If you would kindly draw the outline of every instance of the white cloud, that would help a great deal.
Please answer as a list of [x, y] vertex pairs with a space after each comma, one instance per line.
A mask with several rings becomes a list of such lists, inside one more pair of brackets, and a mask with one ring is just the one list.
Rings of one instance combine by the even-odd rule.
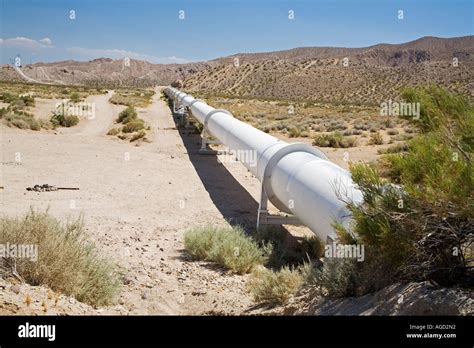
[[50, 47], [52, 46], [52, 42], [50, 38], [44, 38], [40, 40], [39, 41], [39, 42], [47, 46], [51, 46]]
[[107, 57], [105, 58], [120, 59], [127, 58], [148, 61], [154, 63], [170, 64], [171, 63], [188, 63], [189, 60], [173, 56], [169, 57], [158, 57], [150, 55], [145, 54], [141, 54], [136, 52], [118, 49], [98, 49], [78, 47], [67, 48], [67, 51], [74, 54], [78, 54], [87, 56], [92, 58]]
[[24, 37], [15, 37], [17, 38], [0, 39], [0, 45], [5, 46], [22, 48], [34, 50], [35, 49], [45, 48], [49, 48], [53, 47], [51, 39], [47, 38], [44, 38], [40, 40], [36, 40]]

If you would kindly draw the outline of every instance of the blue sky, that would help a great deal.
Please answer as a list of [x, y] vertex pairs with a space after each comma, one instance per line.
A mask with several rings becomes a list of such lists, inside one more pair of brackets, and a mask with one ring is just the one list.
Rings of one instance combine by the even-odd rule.
[[[70, 59], [87, 60], [99, 57], [110, 57], [116, 59], [127, 57], [162, 63], [206, 60], [241, 52], [258, 52], [279, 50], [305, 46], [332, 46], [361, 47], [379, 43], [401, 43], [425, 36], [453, 37], [473, 34], [474, 0], [223, 0], [0, 0], [0, 33], [1, 63], [7, 63], [19, 53], [24, 63], [56, 61]], [[403, 10], [404, 18], [398, 19], [398, 10]], [[294, 19], [287, 18], [290, 10], [294, 11]], [[70, 19], [70, 10], [75, 10], [75, 19]], [[184, 11], [185, 20], [179, 18], [180, 10]]]

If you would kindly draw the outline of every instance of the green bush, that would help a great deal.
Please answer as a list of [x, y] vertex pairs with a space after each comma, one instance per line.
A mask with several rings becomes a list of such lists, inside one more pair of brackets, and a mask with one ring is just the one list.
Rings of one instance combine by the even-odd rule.
[[117, 122], [125, 124], [129, 122], [133, 121], [137, 119], [137, 113], [134, 107], [130, 106], [127, 107], [127, 108], [120, 112]]
[[77, 125], [80, 121], [78, 116], [72, 115], [64, 115], [63, 113], [56, 111], [53, 115], [50, 120], [54, 127], [60, 127], [58, 126], [65, 127], [71, 127]]
[[93, 305], [105, 305], [113, 303], [120, 289], [119, 277], [114, 266], [100, 256], [92, 243], [88, 242], [84, 227], [82, 218], [65, 225], [46, 213], [31, 212], [20, 218], [1, 218], [0, 223], [0, 244], [16, 244], [37, 245], [38, 255], [37, 261], [26, 258], [0, 258], [0, 274], [5, 272], [8, 277], [10, 272], [16, 271], [18, 275], [31, 285], [45, 285], [58, 292], [73, 296], [78, 300]]
[[75, 103], [79, 103], [81, 100], [79, 93], [75, 92], [73, 92], [71, 93], [69, 98], [71, 102], [75, 104]]
[[206, 226], [193, 228], [185, 233], [184, 240], [185, 249], [191, 256], [197, 259], [212, 261], [224, 266], [237, 273], [241, 274], [250, 272], [255, 266], [264, 264], [267, 260], [270, 249], [265, 247], [261, 248], [256, 242], [246, 235], [244, 231], [239, 227], [219, 227], [208, 225]]
[[472, 256], [469, 251], [472, 245], [474, 201], [472, 163], [474, 124], [473, 107], [461, 98], [436, 88], [409, 89], [409, 101], [421, 103], [421, 120], [412, 119], [422, 132], [409, 142], [407, 151], [385, 156], [387, 174], [391, 182], [381, 179], [377, 169], [373, 166], [358, 164], [351, 167], [353, 179], [363, 193], [365, 204], [359, 207], [348, 202], [354, 221], [352, 232], [336, 225], [340, 239], [365, 245], [366, 257], [358, 272], [358, 291], [362, 293], [378, 289], [395, 281], [419, 281], [428, 280], [445, 285], [467, 285], [472, 277]]
[[27, 95], [23, 95], [25, 96], [20, 96], [20, 98], [25, 106], [29, 106], [28, 107], [36, 105], [35, 104], [35, 100], [33, 96]]

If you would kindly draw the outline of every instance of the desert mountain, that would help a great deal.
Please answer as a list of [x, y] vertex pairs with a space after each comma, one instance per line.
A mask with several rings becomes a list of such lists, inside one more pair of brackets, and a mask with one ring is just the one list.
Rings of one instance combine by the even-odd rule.
[[381, 44], [364, 48], [342, 48], [320, 47], [297, 48], [278, 52], [249, 54], [239, 54], [218, 60], [220, 64], [206, 68], [186, 77], [184, 81], [184, 88], [188, 91], [232, 96], [277, 99], [305, 99], [328, 102], [371, 103], [379, 104], [381, 100], [396, 98], [402, 86], [420, 84], [439, 84], [473, 97], [472, 83], [474, 75], [474, 36], [447, 39], [427, 37], [403, 44]]
[[[23, 66], [21, 69], [25, 75], [35, 80], [48, 83], [79, 84], [105, 86], [115, 86], [126, 85], [143, 86], [166, 85], [177, 79], [181, 79], [203, 68], [212, 66], [212, 63], [166, 64], [154, 64], [144, 61], [132, 59], [127, 61], [122, 59], [116, 60], [108, 58], [99, 58], [87, 62], [83, 62], [70, 60], [51, 63], [37, 63]], [[22, 78], [12, 66], [2, 65], [0, 72], [0, 80], [17, 80]]]
[[[131, 59], [128, 65], [123, 61], [101, 58], [87, 62], [67, 61], [51, 63], [38, 63], [21, 67], [24, 74], [33, 79], [45, 82], [58, 82], [68, 84], [108, 85], [135, 85], [139, 86], [166, 85], [178, 80], [182, 81], [184, 89], [188, 91], [237, 97], [250, 97], [276, 99], [302, 99], [327, 102], [378, 103], [382, 100], [396, 98], [401, 87], [416, 84], [438, 84], [473, 97], [472, 85], [474, 66], [474, 36], [452, 38], [423, 37], [417, 40], [401, 44], [380, 44], [363, 48], [305, 47], [266, 53], [243, 53], [204, 62], [181, 64], [157, 64]], [[1, 66], [0, 79], [5, 80], [21, 79], [19, 75], [11, 66]]]

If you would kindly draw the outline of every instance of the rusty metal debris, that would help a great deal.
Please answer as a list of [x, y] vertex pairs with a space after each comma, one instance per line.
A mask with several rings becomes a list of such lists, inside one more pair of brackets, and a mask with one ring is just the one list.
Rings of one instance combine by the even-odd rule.
[[49, 191], [66, 190], [79, 190], [79, 188], [77, 187], [59, 187], [47, 184], [42, 184], [44, 185], [35, 185], [32, 187], [27, 187], [26, 190], [28, 191], [45, 192]]

